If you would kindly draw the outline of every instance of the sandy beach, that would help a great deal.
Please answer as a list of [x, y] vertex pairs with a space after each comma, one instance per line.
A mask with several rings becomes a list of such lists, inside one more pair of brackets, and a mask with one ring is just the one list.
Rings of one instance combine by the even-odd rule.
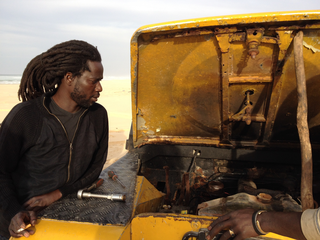
[[[106, 161], [105, 167], [107, 167], [126, 153], [125, 147], [125, 143], [128, 136], [131, 125], [131, 90], [130, 79], [126, 80], [105, 80], [101, 81], [103, 89], [98, 100], [98, 102], [106, 108], [108, 112], [109, 122], [109, 146], [107, 162]], [[19, 103], [17, 92], [18, 92], [19, 84], [0, 84], [0, 124], [12, 108]]]

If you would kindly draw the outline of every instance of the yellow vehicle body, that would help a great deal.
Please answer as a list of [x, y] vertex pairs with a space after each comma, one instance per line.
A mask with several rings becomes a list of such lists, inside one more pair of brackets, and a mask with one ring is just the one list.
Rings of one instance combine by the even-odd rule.
[[[184, 165], [185, 159], [201, 159], [198, 168], [189, 174], [191, 187], [196, 186], [195, 180], [200, 177], [208, 182], [212, 174], [231, 174], [233, 169], [226, 161], [241, 163], [256, 162], [262, 165], [267, 164], [279, 169], [279, 162], [288, 166], [299, 163], [300, 144], [296, 128], [296, 81], [293, 52], [293, 40], [297, 31], [303, 31], [303, 55], [308, 89], [310, 138], [315, 159], [320, 155], [320, 113], [319, 97], [320, 81], [320, 11], [299, 11], [297, 12], [280, 12], [211, 17], [149, 25], [139, 28], [134, 34], [131, 41], [132, 130], [128, 140], [128, 148], [131, 155], [120, 159], [104, 171], [117, 167], [119, 177], [124, 183], [134, 187], [127, 195], [132, 196], [129, 216], [126, 221], [116, 224], [106, 224], [98, 221], [104, 217], [100, 214], [97, 221], [89, 222], [60, 217], [55, 219], [44, 212], [35, 227], [36, 233], [29, 239], [121, 239], [125, 240], [150, 239], [182, 239], [187, 232], [205, 229], [217, 215], [200, 216], [189, 209], [188, 201], [182, 197], [178, 210], [165, 211], [164, 207], [169, 201], [173, 206], [179, 199], [172, 193], [179, 192], [175, 180], [187, 172]], [[94, 199], [90, 199], [85, 203], [91, 215], [97, 214], [96, 205], [108, 207], [109, 202], [98, 202]], [[126, 176], [119, 173], [133, 162], [137, 163], [130, 173], [135, 177], [126, 182]], [[51, 210], [59, 207], [59, 216], [72, 205], [73, 198], [63, 206], [52, 204]], [[273, 233], [269, 233], [258, 239], [291, 239]], [[119, 216], [118, 204], [104, 215]], [[276, 152], [281, 152], [290, 159], [277, 158]], [[166, 183], [165, 191], [159, 190], [161, 183]], [[245, 108], [247, 103], [252, 106], [249, 114]], [[106, 178], [104, 184], [111, 186], [112, 182]], [[209, 161], [211, 165], [209, 170], [203, 168]], [[172, 173], [164, 175], [169, 165]], [[115, 165], [123, 161], [127, 161], [125, 165]]]
[[[318, 10], [308, 12], [294, 12], [235, 15], [165, 23], [160, 25], [149, 25], [138, 29], [131, 42], [132, 71], [131, 76], [133, 93], [132, 97], [133, 127], [134, 145], [139, 146], [150, 143], [167, 142], [175, 144], [199, 144], [234, 147], [239, 146], [258, 146], [271, 144], [281, 147], [281, 136], [274, 140], [270, 136], [276, 134], [280, 135], [285, 126], [294, 125], [295, 116], [291, 110], [297, 106], [290, 101], [295, 101], [296, 86], [292, 46], [294, 34], [299, 30], [304, 30], [304, 55], [307, 84], [319, 76], [319, 14]], [[231, 130], [236, 120], [232, 118], [241, 110], [247, 89], [253, 92], [250, 99], [254, 104], [252, 112], [252, 125], [260, 129], [258, 134], [245, 135]], [[310, 112], [313, 126], [318, 125], [320, 118], [313, 116], [320, 111], [317, 107]], [[257, 54], [255, 58], [249, 56], [250, 42], [257, 45]], [[279, 112], [280, 106], [289, 112], [283, 111]], [[292, 143], [292, 139], [284, 139], [288, 142]], [[288, 116], [277, 116], [277, 113], [284, 115]], [[299, 26], [300, 21], [305, 22]]]
[[[27, 238], [33, 240], [41, 239], [52, 240], [74, 239], [83, 240], [102, 240], [106, 239], [111, 240], [133, 240], [150, 239], [154, 240], [171, 239], [181, 239], [186, 232], [193, 231], [199, 231], [199, 229], [208, 227], [214, 218], [210, 217], [202, 217], [184, 214], [174, 214], [154, 213], [154, 207], [160, 204], [163, 194], [159, 192], [143, 177], [137, 177], [137, 186], [135, 194], [135, 210], [132, 221], [125, 226], [106, 225], [102, 225], [83, 222], [67, 221], [61, 221], [53, 219], [47, 219], [45, 218], [39, 219], [34, 229], [36, 233]], [[290, 239], [292, 238], [284, 237], [273, 233], [269, 233], [265, 236], [270, 239]], [[21, 238], [9, 238], [12, 240]]]

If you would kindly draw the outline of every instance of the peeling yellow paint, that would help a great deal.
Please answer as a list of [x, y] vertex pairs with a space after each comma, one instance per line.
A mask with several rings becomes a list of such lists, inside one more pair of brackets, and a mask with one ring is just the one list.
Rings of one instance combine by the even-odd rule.
[[318, 49], [313, 46], [308, 44], [304, 41], [303, 40], [303, 44], [306, 48], [311, 49], [313, 53], [320, 52], [320, 49]]

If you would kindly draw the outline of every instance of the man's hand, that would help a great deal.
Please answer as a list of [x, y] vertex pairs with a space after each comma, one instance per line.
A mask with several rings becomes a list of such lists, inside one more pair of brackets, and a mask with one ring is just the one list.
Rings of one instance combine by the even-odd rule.
[[220, 238], [220, 240], [226, 240], [230, 238], [230, 237], [234, 237], [234, 240], [240, 240], [252, 237], [258, 236], [253, 227], [252, 222], [252, 216], [255, 210], [251, 209], [242, 209], [230, 213], [220, 217], [213, 221], [208, 228], [209, 232], [207, 239], [210, 240], [220, 232], [224, 231], [223, 235]]
[[[210, 231], [207, 239], [211, 239], [215, 236], [220, 232], [224, 232], [220, 239], [221, 240], [225, 240], [230, 238], [230, 236], [234, 234], [234, 240], [240, 240], [252, 237], [258, 236], [253, 227], [252, 222], [252, 216], [255, 211], [252, 209], [242, 209], [230, 213], [220, 217], [212, 222], [208, 229]], [[301, 219], [301, 212], [265, 212], [257, 217], [264, 232], [271, 232], [296, 239], [305, 239], [305, 238], [302, 232], [300, 223]]]
[[[17, 213], [11, 220], [9, 227], [9, 231], [11, 236], [16, 237], [23, 237], [21, 236], [29, 237], [29, 236], [34, 234], [34, 231], [30, 229], [26, 229], [26, 226], [29, 222], [33, 227], [36, 223], [37, 219], [36, 213], [33, 211], [22, 211], [18, 213]], [[18, 230], [22, 228], [26, 230], [19, 232]]]
[[62, 197], [62, 196], [61, 192], [57, 189], [57, 190], [51, 192], [43, 195], [33, 197], [26, 202], [25, 202], [23, 206], [28, 210], [37, 211], [44, 208], [45, 207], [49, 206], [52, 203], [56, 201]]

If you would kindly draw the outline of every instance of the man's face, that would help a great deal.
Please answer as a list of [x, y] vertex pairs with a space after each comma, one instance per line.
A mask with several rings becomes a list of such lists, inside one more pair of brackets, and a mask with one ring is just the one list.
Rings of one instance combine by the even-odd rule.
[[70, 95], [73, 100], [80, 106], [86, 108], [90, 107], [94, 102], [96, 102], [102, 90], [102, 87], [100, 83], [103, 77], [103, 67], [101, 63], [102, 62], [98, 62], [88, 61], [88, 66], [91, 71], [85, 71], [81, 76], [74, 79], [75, 83], [73, 91]]

